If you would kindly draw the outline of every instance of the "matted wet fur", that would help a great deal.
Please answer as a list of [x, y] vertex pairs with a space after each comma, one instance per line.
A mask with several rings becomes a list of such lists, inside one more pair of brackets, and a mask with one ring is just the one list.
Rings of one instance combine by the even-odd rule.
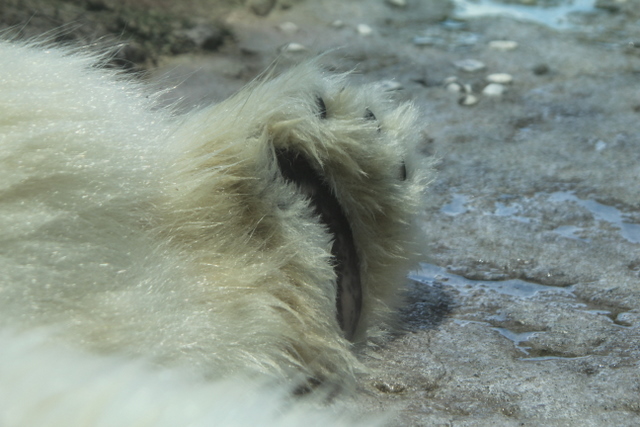
[[[350, 87], [345, 76], [326, 72], [315, 62], [305, 63], [279, 76], [255, 82], [222, 103], [180, 116], [154, 106], [154, 96], [146, 88], [99, 66], [96, 56], [43, 45], [0, 42], [0, 313], [1, 346], [5, 352], [0, 371], [0, 395], [13, 396], [15, 388], [40, 389], [21, 408], [27, 415], [44, 402], [64, 401], [65, 388], [49, 385], [76, 376], [70, 372], [103, 357], [144, 361], [133, 377], [149, 384], [147, 369], [185, 369], [209, 381], [247, 379], [249, 385], [263, 377], [295, 382], [304, 377], [313, 383], [349, 385], [361, 367], [353, 349], [387, 330], [406, 274], [417, 260], [422, 192], [430, 175], [430, 164], [414, 152], [420, 136], [416, 110], [411, 104], [394, 105], [377, 86]], [[67, 385], [79, 393], [111, 378], [85, 368], [93, 373]], [[36, 379], [26, 376], [24, 385], [15, 371], [28, 371], [31, 359], [40, 372]], [[103, 397], [96, 397], [91, 405], [105, 405]], [[225, 386], [212, 395], [224, 395]]]

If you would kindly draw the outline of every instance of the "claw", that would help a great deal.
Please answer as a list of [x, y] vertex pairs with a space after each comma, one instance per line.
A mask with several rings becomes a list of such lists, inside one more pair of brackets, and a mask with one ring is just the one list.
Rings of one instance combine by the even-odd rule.
[[358, 325], [362, 308], [362, 289], [359, 258], [356, 249], [350, 224], [339, 202], [334, 195], [329, 185], [326, 181], [301, 154], [289, 150], [277, 149], [276, 156], [282, 176], [287, 180], [296, 184], [300, 192], [307, 197], [322, 223], [326, 226], [333, 237], [333, 242], [331, 250], [334, 260], [334, 270], [336, 274], [336, 297], [337, 319], [345, 337], [349, 340], [353, 341]]

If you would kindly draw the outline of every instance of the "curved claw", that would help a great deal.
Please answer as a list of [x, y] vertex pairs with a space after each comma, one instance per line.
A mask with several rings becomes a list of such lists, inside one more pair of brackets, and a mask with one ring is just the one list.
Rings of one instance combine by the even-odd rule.
[[362, 309], [362, 289], [359, 258], [356, 249], [350, 224], [340, 204], [325, 179], [316, 171], [305, 157], [291, 150], [277, 149], [276, 156], [282, 176], [287, 180], [295, 183], [302, 194], [309, 198], [310, 204], [318, 215], [321, 222], [325, 225], [334, 238], [331, 251], [334, 259], [334, 269], [337, 279], [336, 297], [337, 319], [346, 338], [352, 341], [356, 333]]

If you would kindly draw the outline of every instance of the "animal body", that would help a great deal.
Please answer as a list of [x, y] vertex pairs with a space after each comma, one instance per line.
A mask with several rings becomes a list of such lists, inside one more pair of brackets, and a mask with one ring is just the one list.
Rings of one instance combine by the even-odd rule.
[[351, 87], [344, 76], [328, 73], [311, 61], [275, 78], [261, 79], [222, 103], [180, 115], [155, 105], [155, 95], [142, 85], [100, 66], [100, 56], [36, 43], [0, 42], [0, 389], [0, 426], [216, 425], [298, 425], [312, 421], [338, 425], [338, 416], [321, 408], [314, 416], [291, 394], [299, 385], [336, 384], [347, 388], [361, 368], [354, 352], [370, 337], [383, 335], [398, 303], [400, 285], [419, 254], [419, 216], [423, 189], [429, 177], [429, 164], [413, 153], [419, 138], [416, 109], [410, 104], [396, 105], [376, 86]]

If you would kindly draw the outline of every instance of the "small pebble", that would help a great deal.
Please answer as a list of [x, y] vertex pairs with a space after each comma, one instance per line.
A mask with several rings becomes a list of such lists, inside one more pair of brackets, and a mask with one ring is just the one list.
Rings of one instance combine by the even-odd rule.
[[[176, 32], [179, 36], [185, 37], [193, 43], [194, 45], [206, 50], [216, 50], [224, 43], [224, 31], [217, 27], [210, 25], [200, 24], [187, 30]], [[178, 51], [174, 51], [171, 53], [183, 53]]]
[[430, 46], [440, 44], [444, 41], [440, 38], [427, 36], [417, 36], [412, 39], [413, 44], [417, 46]]
[[269, 13], [274, 7], [276, 3], [276, 0], [249, 0], [247, 3], [251, 10], [257, 15], [261, 16], [265, 16], [269, 14]]
[[372, 34], [373, 33], [373, 29], [368, 25], [364, 24], [360, 24], [357, 26], [357, 30], [360, 35], [364, 36], [368, 36]]
[[508, 84], [512, 83], [513, 81], [513, 76], [509, 74], [505, 73], [495, 73], [487, 76], [486, 79], [489, 83]]
[[471, 106], [477, 104], [479, 100], [477, 97], [471, 94], [467, 94], [460, 98], [459, 103], [460, 105], [467, 106]]
[[627, 0], [596, 0], [594, 6], [595, 8], [599, 9], [604, 10], [611, 13], [617, 13], [621, 11], [621, 3], [625, 3]]
[[504, 85], [496, 83], [491, 83], [485, 87], [482, 91], [483, 95], [489, 96], [498, 97], [503, 95], [506, 89]]
[[452, 76], [445, 79], [443, 83], [447, 91], [454, 93], [465, 93], [470, 94], [473, 92], [470, 84], [464, 84], [458, 81], [456, 76]]
[[599, 152], [603, 150], [607, 147], [607, 143], [601, 140], [599, 140], [596, 142], [595, 149], [598, 153]]
[[379, 84], [383, 91], [393, 91], [402, 89], [404, 87], [399, 82], [392, 80], [384, 80], [379, 82]]
[[454, 62], [455, 66], [460, 69], [467, 72], [473, 72], [482, 70], [485, 68], [485, 64], [480, 61], [473, 59], [465, 59], [458, 61]]
[[441, 22], [440, 25], [444, 28], [448, 30], [461, 30], [465, 29], [468, 25], [465, 21], [450, 19], [446, 19], [446, 20]]
[[407, 1], [405, 0], [386, 0], [386, 3], [390, 5], [391, 6], [402, 8], [406, 7], [407, 3]]
[[508, 40], [494, 40], [489, 42], [489, 47], [492, 49], [504, 51], [508, 51], [516, 49], [518, 47], [518, 43], [514, 41]]
[[341, 28], [345, 25], [343, 21], [339, 20], [336, 20], [331, 23], [331, 25], [332, 27], [337, 28]]
[[303, 45], [299, 43], [291, 43], [287, 44], [281, 48], [281, 51], [286, 52], [298, 52], [307, 51], [308, 49]]
[[447, 90], [448, 91], [454, 93], [460, 93], [465, 91], [464, 87], [459, 83], [454, 81], [454, 82], [447, 83], [445, 86]]
[[284, 22], [277, 26], [277, 28], [286, 34], [291, 35], [295, 33], [299, 30], [298, 26], [294, 23], [290, 22]]
[[474, 33], [464, 33], [457, 36], [456, 41], [456, 45], [461, 46], [470, 46], [474, 45], [478, 42], [479, 38], [479, 35]]
[[616, 318], [616, 322], [625, 326], [632, 326], [640, 322], [640, 316], [638, 313], [628, 312], [624, 312], [619, 314]]
[[534, 65], [533, 72], [536, 75], [542, 75], [546, 74], [550, 71], [548, 66], [545, 64], [539, 64], [535, 66]]

